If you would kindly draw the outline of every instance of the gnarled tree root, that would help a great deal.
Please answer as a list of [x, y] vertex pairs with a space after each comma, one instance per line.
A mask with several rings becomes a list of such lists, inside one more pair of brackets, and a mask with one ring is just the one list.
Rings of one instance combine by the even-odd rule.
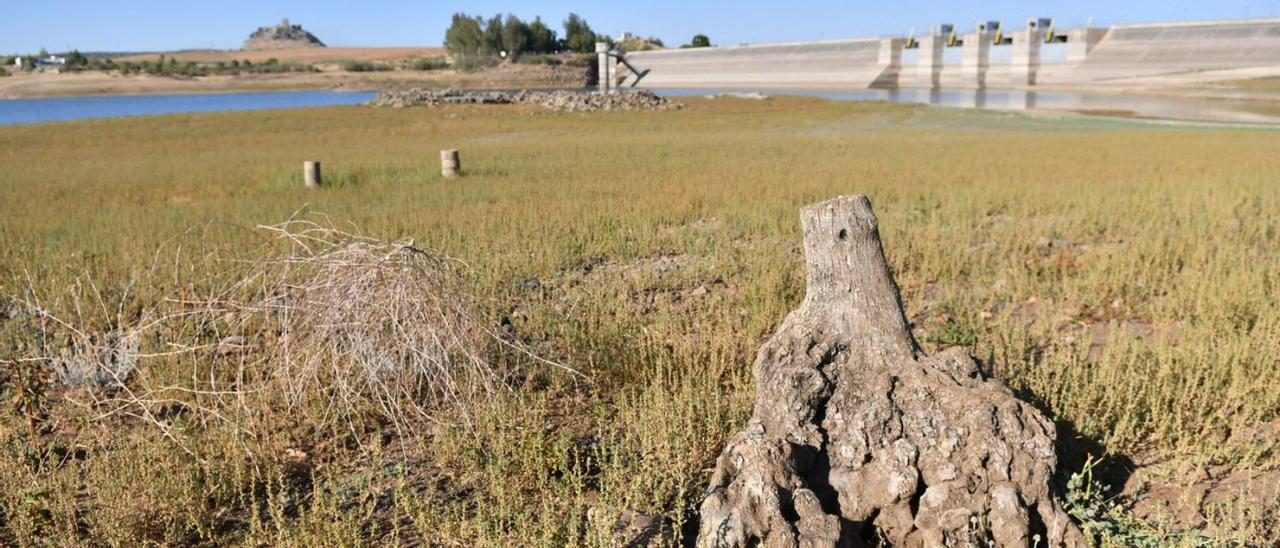
[[984, 379], [972, 358], [958, 347], [925, 358], [910, 335], [896, 288], [883, 255], [876, 222], [867, 197], [851, 195], [802, 209], [808, 284], [805, 302], [788, 316], [775, 335], [760, 350], [754, 366], [759, 390], [753, 414], [745, 430], [733, 437], [718, 459], [708, 495], [702, 505], [698, 546], [853, 546], [882, 543], [898, 546], [1086, 546], [1084, 535], [1065, 513], [1050, 486], [1056, 463], [1053, 423], [996, 381]]

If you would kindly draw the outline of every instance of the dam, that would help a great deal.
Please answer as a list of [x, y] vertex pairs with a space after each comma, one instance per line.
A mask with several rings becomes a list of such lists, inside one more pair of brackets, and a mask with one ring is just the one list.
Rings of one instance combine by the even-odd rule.
[[[599, 44], [600, 88], [639, 87], [661, 88], [782, 87], [834, 89], [958, 88], [962, 89], [1140, 85], [1155, 85], [1280, 75], [1280, 18], [1135, 24], [1098, 28], [1056, 29], [1051, 18], [1030, 19], [1024, 27], [1007, 31], [999, 21], [985, 22], [962, 34], [954, 25], [938, 25], [922, 36], [895, 36], [802, 42], [663, 50], [621, 53]], [[1048, 60], [1043, 52], [1054, 47], [1060, 58]]]

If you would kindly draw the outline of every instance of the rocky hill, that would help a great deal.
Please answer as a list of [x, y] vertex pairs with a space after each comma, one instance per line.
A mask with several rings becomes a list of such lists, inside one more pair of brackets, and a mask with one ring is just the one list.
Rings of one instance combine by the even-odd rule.
[[292, 49], [310, 47], [325, 47], [324, 43], [315, 36], [298, 25], [291, 25], [287, 17], [277, 26], [258, 28], [245, 42], [242, 49], [247, 51]]

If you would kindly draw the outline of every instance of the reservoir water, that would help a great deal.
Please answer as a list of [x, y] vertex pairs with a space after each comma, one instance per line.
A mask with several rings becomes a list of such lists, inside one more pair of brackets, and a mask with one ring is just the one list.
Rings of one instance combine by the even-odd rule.
[[139, 95], [41, 98], [0, 100], [0, 125], [23, 124], [81, 119], [197, 112], [228, 111], [292, 108], [361, 104], [374, 97], [375, 92], [318, 91], [286, 91], [280, 92], [213, 93], [207, 94]]
[[[1256, 101], [1160, 96], [1105, 94], [1058, 91], [976, 90], [936, 89], [858, 90], [773, 89], [659, 89], [653, 91], [666, 96], [692, 96], [725, 93], [762, 93], [768, 95], [800, 95], [852, 101], [880, 101], [923, 104], [947, 107], [1016, 110], [1068, 111], [1094, 115], [1204, 123], [1267, 125], [1280, 126], [1280, 101]], [[0, 125], [23, 124], [94, 118], [200, 112], [294, 108], [361, 104], [375, 97], [375, 92], [317, 91], [68, 97], [0, 100]]]
[[1070, 91], [1034, 91], [987, 89], [983, 90], [941, 89], [883, 89], [833, 90], [752, 88], [748, 89], [656, 89], [656, 93], [668, 96], [710, 95], [725, 93], [761, 93], [767, 95], [794, 95], [820, 97], [835, 100], [866, 101], [884, 101], [896, 103], [911, 103], [947, 107], [1021, 111], [1032, 110], [1062, 111], [1101, 116], [1207, 123], [1280, 125], [1280, 101], [1236, 100], [1213, 98], [1122, 94], [1089, 93]]

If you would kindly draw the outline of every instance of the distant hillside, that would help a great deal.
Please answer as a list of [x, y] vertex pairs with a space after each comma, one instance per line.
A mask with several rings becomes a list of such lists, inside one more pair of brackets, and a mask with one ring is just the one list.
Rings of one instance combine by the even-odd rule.
[[298, 25], [291, 25], [286, 17], [279, 26], [267, 27], [259, 27], [245, 42], [242, 49], [248, 51], [275, 50], [316, 47], [325, 47], [324, 43], [315, 36]]
[[296, 49], [251, 51], [237, 50], [189, 50], [136, 54], [114, 57], [114, 61], [153, 62], [162, 54], [181, 63], [189, 61], [200, 63], [228, 62], [235, 60], [258, 63], [273, 59], [282, 62], [291, 62], [312, 64], [335, 63], [348, 60], [390, 62], [417, 57], [443, 57], [448, 53], [441, 47], [305, 47]]

